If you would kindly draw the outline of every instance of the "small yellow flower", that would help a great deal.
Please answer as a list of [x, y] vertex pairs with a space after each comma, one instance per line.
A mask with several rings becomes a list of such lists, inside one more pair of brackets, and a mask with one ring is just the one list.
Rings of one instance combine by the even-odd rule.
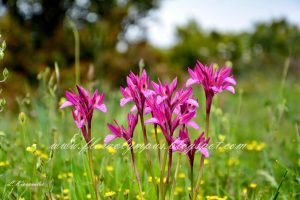
[[219, 140], [223, 142], [225, 139], [226, 138], [225, 135], [220, 134], [218, 137]]
[[243, 188], [242, 192], [245, 196], [246, 195], [248, 190], [246, 189], [248, 188]]
[[126, 195], [128, 195], [130, 191], [129, 189], [125, 189], [123, 194]]
[[110, 192], [106, 192], [104, 196], [107, 197], [111, 197], [116, 195], [116, 192], [112, 191], [108, 191]]
[[255, 183], [251, 183], [249, 186], [250, 188], [255, 189], [257, 186], [257, 184]]
[[92, 197], [92, 195], [91, 194], [87, 194], [86, 197], [87, 199], [91, 199]]
[[27, 151], [32, 153], [35, 152], [37, 147], [36, 148], [36, 144], [34, 144], [26, 148], [26, 152]]
[[160, 183], [160, 178], [159, 177], [155, 177], [156, 182], [159, 183]]
[[148, 178], [148, 182], [151, 183], [152, 181], [152, 177], [150, 175]]
[[191, 187], [188, 187], [188, 191], [190, 192], [191, 191]]
[[21, 125], [24, 125], [26, 121], [26, 114], [23, 112], [22, 111], [19, 115], [19, 121]]
[[9, 165], [9, 161], [1, 161], [0, 163], [0, 167], [4, 167]]
[[73, 177], [73, 173], [71, 172], [69, 172], [67, 173], [68, 177]]
[[107, 166], [106, 169], [108, 172], [112, 172], [114, 170], [113, 166]]
[[[140, 197], [140, 195], [139, 193], [136, 197], [137, 200], [143, 199]], [[144, 193], [143, 191], [141, 195], [143, 196], [144, 196], [145, 192]]]
[[184, 192], [183, 191], [183, 188], [181, 187], [175, 187], [175, 192], [180, 193]]
[[239, 164], [240, 163], [238, 159], [232, 158], [229, 159], [227, 164], [230, 166], [234, 166]]
[[43, 153], [40, 155], [40, 159], [41, 158], [45, 160], [49, 160], [47, 159], [49, 158], [47, 154]]
[[107, 152], [113, 155], [116, 154], [117, 150], [113, 147], [109, 146], [107, 149]]
[[255, 150], [258, 151], [262, 151], [266, 145], [264, 144], [266, 143], [259, 143], [261, 144], [257, 144], [255, 147]]
[[69, 189], [63, 189], [63, 193], [66, 194], [68, 194], [69, 193]]
[[178, 178], [184, 179], [186, 177], [185, 173], [182, 172], [178, 174]]
[[206, 165], [210, 162], [209, 161], [208, 159], [204, 159], [204, 165]]
[[220, 147], [217, 149], [219, 153], [224, 153], [226, 151], [224, 147]]
[[94, 149], [99, 150], [104, 148], [105, 147], [101, 144], [96, 144], [94, 147]]

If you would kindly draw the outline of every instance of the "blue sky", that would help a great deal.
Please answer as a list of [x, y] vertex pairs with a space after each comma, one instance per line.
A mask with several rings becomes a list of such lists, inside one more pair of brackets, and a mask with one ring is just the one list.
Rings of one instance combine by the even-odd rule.
[[293, 23], [298, 25], [300, 28], [300, 0], [239, 0], [164, 0], [158, 10], [152, 12], [149, 17], [142, 21], [147, 26], [147, 36], [150, 42], [156, 46], [165, 47], [172, 45], [175, 39], [174, 35], [176, 26], [186, 23], [190, 19], [195, 19], [203, 29], [207, 30], [216, 29], [222, 31], [232, 31], [251, 30], [255, 22], [268, 21], [284, 17]]

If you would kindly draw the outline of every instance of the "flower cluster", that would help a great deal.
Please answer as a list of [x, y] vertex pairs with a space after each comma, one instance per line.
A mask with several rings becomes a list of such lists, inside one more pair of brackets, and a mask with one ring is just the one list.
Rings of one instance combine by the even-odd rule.
[[89, 145], [91, 138], [90, 130], [93, 114], [94, 109], [97, 109], [105, 113], [107, 109], [104, 103], [104, 94], [99, 94], [98, 90], [95, 91], [91, 97], [89, 93], [89, 92], [82, 87], [78, 85], [77, 84], [78, 95], [77, 95], [73, 92], [68, 91], [65, 93], [66, 97], [68, 100], [63, 103], [60, 107], [61, 109], [69, 106], [73, 106], [75, 108], [72, 112], [73, 117], [76, 124], [79, 129], [81, 129], [83, 135], [85, 140]]
[[[164, 155], [164, 160], [162, 163], [159, 147], [158, 150], [158, 157], [160, 169], [160, 179], [155, 175], [152, 166], [152, 159], [148, 151], [146, 151], [146, 157], [151, 175], [148, 179], [155, 186], [157, 198], [165, 199], [167, 186], [169, 182], [172, 164], [172, 154], [175, 152], [185, 153], [189, 161], [191, 169], [191, 180], [190, 199], [194, 200], [198, 193], [199, 185], [202, 183], [201, 178], [202, 171], [209, 154], [207, 147], [210, 139], [208, 136], [210, 111], [214, 95], [225, 90], [235, 94], [234, 86], [237, 83], [231, 73], [231, 68], [222, 67], [220, 70], [213, 69], [213, 65], [207, 66], [197, 62], [194, 70], [188, 69], [190, 77], [182, 88], [178, 88], [177, 77], [170, 83], [160, 81], [156, 82], [151, 81], [145, 70], [139, 75], [130, 72], [126, 79], [127, 87], [120, 87], [120, 91], [123, 97], [120, 101], [121, 107], [130, 102], [134, 104], [127, 116], [127, 130], [115, 120], [115, 124], [107, 124], [111, 133], [105, 137], [104, 142], [106, 144], [118, 138], [122, 138], [130, 149], [132, 164], [134, 168], [139, 190], [139, 198], [143, 199], [144, 193], [141, 187], [140, 176], [136, 164], [133, 143], [134, 132], [139, 121], [143, 132], [144, 142], [146, 146], [148, 142], [147, 130], [146, 125], [153, 124], [157, 144], [160, 145], [157, 134], [162, 133], [168, 147]], [[72, 112], [74, 120], [78, 128], [80, 128], [87, 143], [91, 141], [91, 125], [94, 108], [106, 113], [106, 107], [103, 102], [104, 100], [104, 94], [100, 95], [96, 89], [92, 97], [82, 86], [77, 86], [78, 96], [73, 92], [66, 92], [67, 101], [62, 104], [61, 108], [69, 106], [73, 106], [74, 110]], [[205, 132], [200, 132], [200, 127], [195, 121], [196, 114], [199, 107], [198, 99], [194, 95], [191, 86], [194, 84], [202, 84], [206, 98], [206, 111]], [[194, 189], [193, 178], [193, 170], [196, 151], [201, 155], [199, 172], [196, 186]], [[192, 142], [189, 132], [190, 127], [198, 131], [199, 133]], [[179, 163], [177, 165], [172, 188], [176, 188], [176, 180]], [[164, 175], [166, 162], [168, 159], [168, 170], [166, 176]], [[89, 154], [90, 167], [92, 166], [91, 151], [90, 149]], [[114, 196], [115, 193], [108, 192], [104, 196]], [[98, 193], [95, 181], [95, 188], [96, 198]], [[108, 166], [107, 171], [113, 171], [112, 167]], [[158, 182], [161, 184], [158, 189]]]

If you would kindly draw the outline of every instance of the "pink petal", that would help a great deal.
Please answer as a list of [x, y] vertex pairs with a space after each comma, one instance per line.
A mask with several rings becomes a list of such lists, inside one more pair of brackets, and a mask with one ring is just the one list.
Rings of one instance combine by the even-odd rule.
[[107, 109], [105, 104], [100, 104], [102, 105], [97, 105], [94, 107], [101, 111], [105, 113], [107, 112]]
[[74, 104], [69, 101], [65, 101], [65, 102], [61, 104], [60, 109], [70, 106], [74, 106], [72, 105]]
[[138, 109], [137, 108], [135, 104], [131, 109], [131, 110], [129, 111], [134, 112]]
[[209, 157], [209, 153], [207, 148], [202, 148], [204, 147], [198, 149], [206, 158]]
[[196, 122], [191, 121], [186, 124], [189, 126], [190, 126], [196, 130], [199, 130], [200, 128]]
[[199, 106], [198, 102], [194, 99], [188, 99], [187, 102], [188, 103], [194, 106], [199, 107]]
[[157, 124], [160, 122], [155, 118], [151, 118], [147, 120], [143, 123], [146, 124], [150, 124], [148, 123]]
[[210, 89], [212, 89], [214, 93], [218, 93], [222, 92], [222, 89], [215, 86], [214, 86]]
[[122, 98], [120, 101], [120, 106], [122, 107], [127, 103], [133, 100], [131, 99], [133, 98]]
[[228, 87], [224, 88], [233, 94], [235, 94], [235, 90], [233, 86], [226, 86]]
[[107, 135], [104, 140], [104, 144], [106, 144], [115, 139], [116, 138], [118, 137], [112, 134], [109, 135]]
[[195, 80], [191, 78], [189, 78], [186, 83], [186, 87], [189, 87], [194, 84], [197, 83], [197, 80]]
[[236, 85], [236, 80], [235, 82], [234, 78], [230, 77], [226, 77], [228, 78], [225, 78], [225, 81], [231, 84]]

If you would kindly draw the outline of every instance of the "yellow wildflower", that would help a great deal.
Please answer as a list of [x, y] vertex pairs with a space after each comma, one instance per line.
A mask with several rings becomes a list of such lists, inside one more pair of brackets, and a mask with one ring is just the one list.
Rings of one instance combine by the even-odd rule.
[[225, 139], [226, 138], [225, 135], [220, 134], [218, 137], [219, 140], [223, 142]]
[[220, 147], [217, 149], [219, 153], [224, 153], [226, 151], [224, 147]]
[[257, 144], [255, 147], [255, 150], [258, 151], [262, 151], [265, 146], [265, 143], [259, 143], [261, 144]]
[[204, 159], [204, 165], [206, 165], [210, 162], [209, 161], [208, 159]]
[[91, 199], [92, 197], [92, 195], [91, 194], [87, 194], [86, 197], [87, 199]]
[[106, 169], [108, 172], [112, 172], [114, 170], [113, 166], [107, 166]]
[[116, 192], [112, 191], [108, 191], [110, 192], [106, 192], [104, 196], [107, 197], [111, 197], [116, 195]]
[[246, 189], [248, 188], [243, 188], [242, 192], [245, 196], [246, 195], [248, 190]]
[[0, 167], [4, 167], [9, 165], [9, 161], [1, 161], [0, 163]]
[[152, 177], [150, 175], [148, 178], [148, 182], [151, 183], [152, 181]]
[[113, 147], [109, 146], [107, 149], [107, 152], [113, 155], [118, 151]]
[[[140, 197], [140, 195], [139, 193], [136, 197], [137, 200], [143, 199]], [[144, 196], [145, 192], [144, 193], [143, 191], [141, 195], [143, 196]]]
[[36, 144], [32, 144], [32, 145], [26, 148], [26, 152], [27, 151], [32, 153], [36, 151]]
[[68, 172], [67, 174], [69, 177], [73, 177], [73, 173], [72, 172]]
[[234, 158], [231, 158], [229, 159], [227, 164], [230, 166], [234, 166], [239, 164], [239, 160]]
[[186, 177], [185, 173], [182, 172], [178, 174], [178, 178], [184, 179]]
[[19, 115], [19, 121], [21, 125], [24, 125], [26, 121], [26, 114], [23, 112], [22, 111]]
[[123, 194], [126, 195], [128, 195], [130, 191], [129, 189], [125, 189]]
[[250, 188], [255, 189], [257, 186], [257, 184], [255, 183], [251, 183], [249, 186]]
[[69, 193], [69, 189], [63, 189], [63, 193], [66, 194], [68, 194]]
[[94, 149], [99, 150], [104, 148], [105, 147], [101, 144], [96, 144], [94, 147]]
[[180, 193], [184, 192], [183, 191], [183, 188], [181, 187], [176, 187], [175, 190], [175, 192]]

